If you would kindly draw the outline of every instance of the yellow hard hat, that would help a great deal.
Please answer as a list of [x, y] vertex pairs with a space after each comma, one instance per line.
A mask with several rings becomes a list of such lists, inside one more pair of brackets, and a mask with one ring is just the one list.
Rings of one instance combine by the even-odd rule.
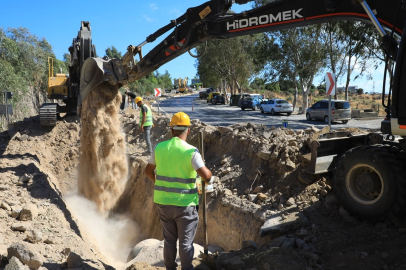
[[139, 101], [143, 101], [142, 97], [136, 97], [135, 102], [136, 103], [141, 102]]
[[188, 128], [191, 125], [189, 116], [185, 113], [183, 112], [179, 112], [174, 114], [171, 120], [170, 125], [173, 129], [178, 130], [184, 130]]

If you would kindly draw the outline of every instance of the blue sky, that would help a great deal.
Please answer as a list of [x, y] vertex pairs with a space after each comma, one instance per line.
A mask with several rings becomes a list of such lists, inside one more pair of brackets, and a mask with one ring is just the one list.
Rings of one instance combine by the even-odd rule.
[[[68, 53], [68, 48], [72, 43], [72, 39], [77, 36], [81, 21], [89, 21], [91, 24], [93, 44], [95, 44], [98, 56], [104, 56], [107, 48], [113, 46], [124, 54], [128, 45], [138, 45], [144, 41], [146, 37], [167, 24], [173, 19], [179, 18], [188, 8], [200, 5], [205, 0], [171, 1], [156, 0], [146, 1], [129, 0], [125, 1], [119, 0], [114, 1], [98, 0], [79, 1], [75, 0], [62, 2], [45, 0], [40, 1], [24, 0], [0, 0], [1, 9], [0, 14], [0, 27], [7, 28], [25, 27], [33, 34], [40, 38], [44, 37], [52, 46], [57, 59], [63, 60], [63, 53]], [[162, 66], [158, 71], [163, 74], [167, 69], [172, 78], [186, 77], [193, 78], [196, 74], [195, 59], [186, 53], [181, 56]], [[349, 85], [358, 85], [366, 91], [372, 91], [373, 81], [367, 81], [363, 79], [359, 79]], [[381, 69], [373, 73], [375, 84], [375, 91], [381, 91], [383, 74]], [[251, 4], [240, 5], [234, 4], [231, 9], [238, 13], [251, 8]], [[162, 40], [158, 40], [142, 47], [144, 55]], [[316, 79], [313, 83], [318, 86], [320, 79]], [[339, 82], [338, 87], [344, 84]]]
[[[52, 46], [57, 59], [63, 60], [63, 53], [68, 53], [68, 48], [72, 43], [72, 39], [77, 36], [82, 21], [89, 21], [91, 25], [93, 43], [99, 56], [104, 56], [107, 48], [113, 46], [124, 54], [128, 45], [140, 45], [149, 35], [185, 13], [188, 8], [200, 5], [205, 2], [204, 0], [172, 1], [155, 0], [145, 1], [129, 0], [125, 1], [119, 0], [114, 1], [98, 0], [79, 1], [75, 0], [67, 1], [55, 1], [43, 0], [39, 1], [25, 0], [0, 0], [1, 9], [0, 14], [0, 25], [3, 29], [22, 27], [28, 28], [30, 32], [38, 37], [44, 37]], [[186, 53], [159, 68], [159, 72], [164, 73], [167, 69], [172, 78], [185, 77], [193, 78], [196, 74], [195, 61], [196, 60]], [[143, 56], [163, 39], [159, 39], [142, 47]], [[250, 9], [250, 4], [240, 5], [234, 4], [232, 10], [239, 12]], [[172, 31], [169, 31], [161, 37], [165, 37]]]

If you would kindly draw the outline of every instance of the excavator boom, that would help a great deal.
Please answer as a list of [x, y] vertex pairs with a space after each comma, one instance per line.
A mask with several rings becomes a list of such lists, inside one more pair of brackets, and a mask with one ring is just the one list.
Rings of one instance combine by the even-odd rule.
[[[186, 13], [146, 38], [144, 42], [137, 46], [130, 45], [122, 59], [113, 59], [89, 58], [83, 63], [80, 86], [81, 100], [84, 100], [89, 92], [100, 83], [107, 82], [119, 88], [129, 82], [135, 81], [149, 74], [164, 64], [186, 52], [191, 50], [198, 45], [212, 39], [222, 39], [262, 32], [284, 29], [334, 21], [351, 20], [373, 23], [387, 45], [387, 52], [392, 59], [396, 59], [398, 48], [398, 44], [389, 33], [402, 36], [404, 24], [406, 20], [405, 0], [392, 0], [384, 1], [372, 0], [368, 3], [364, 0], [278, 0], [262, 6], [237, 14], [227, 13], [233, 4], [230, 0], [211, 0], [199, 6], [188, 9]], [[396, 119], [396, 128], [389, 122], [389, 129], [396, 129], [399, 135], [406, 136], [406, 91], [396, 88], [397, 82], [402, 79], [404, 73], [403, 66], [397, 65], [394, 79], [393, 98], [388, 116]], [[146, 55], [142, 56], [142, 45], [151, 42], [173, 28], [175, 29]], [[401, 45], [400, 49], [402, 58], [405, 45]], [[245, 3], [247, 0], [237, 0], [236, 3]], [[137, 54], [140, 58], [138, 62], [133, 59]], [[388, 129], [388, 122], [385, 127]]]

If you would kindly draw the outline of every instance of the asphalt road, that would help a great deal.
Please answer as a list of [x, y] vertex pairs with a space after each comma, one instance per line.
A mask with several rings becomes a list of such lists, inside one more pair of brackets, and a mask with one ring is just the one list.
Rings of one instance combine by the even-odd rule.
[[[197, 119], [208, 124], [216, 126], [227, 126], [239, 123], [249, 123], [263, 124], [269, 127], [273, 126], [281, 128], [283, 120], [287, 120], [289, 127], [296, 130], [299, 129], [305, 129], [311, 126], [314, 126], [320, 129], [327, 125], [321, 121], [307, 121], [304, 114], [296, 114], [295, 112], [289, 116], [285, 114], [277, 115], [273, 116], [269, 114], [263, 114], [258, 110], [254, 111], [248, 110], [242, 111], [239, 107], [226, 105], [215, 105], [209, 104], [204, 100], [200, 100], [197, 94], [174, 97], [160, 100], [159, 105], [159, 109], [160, 113], [173, 114], [177, 112], [182, 111], [188, 114], [192, 120]], [[373, 129], [380, 130], [380, 126], [382, 119], [364, 119], [360, 120], [352, 119], [347, 124], [337, 123], [332, 123], [331, 128], [336, 129], [346, 127], [353, 127], [367, 129]], [[157, 104], [152, 105], [156, 111], [158, 108]]]

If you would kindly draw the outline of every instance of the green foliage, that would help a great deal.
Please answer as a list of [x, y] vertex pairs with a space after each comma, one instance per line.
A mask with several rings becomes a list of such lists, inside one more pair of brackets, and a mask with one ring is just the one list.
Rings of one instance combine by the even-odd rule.
[[323, 84], [319, 84], [317, 87], [318, 90], [321, 91], [319, 90], [324, 90], [324, 93], [326, 89], [326, 85], [324, 82]]
[[105, 50], [106, 54], [109, 58], [117, 58], [121, 59], [122, 57], [121, 51], [120, 53], [113, 45], [111, 48], [109, 47]]
[[66, 73], [69, 73], [69, 67], [71, 59], [71, 55], [68, 53], [64, 53], [63, 58], [63, 62], [66, 69]]
[[254, 48], [258, 41], [258, 35], [248, 35], [229, 39], [212, 40], [207, 43], [207, 47], [203, 44], [197, 47], [198, 54], [203, 54], [198, 58], [196, 64], [197, 72], [201, 81], [203, 81], [206, 86], [210, 85], [216, 87], [221, 85], [225, 86], [229, 86], [233, 89], [237, 88], [241, 91], [243, 85], [248, 83], [248, 79], [259, 69], [254, 62], [255, 49]]
[[191, 84], [190, 87], [197, 89], [203, 84], [201, 83], [194, 83], [196, 84]]
[[167, 70], [164, 74], [161, 74], [157, 71], [151, 73], [147, 76], [136, 81], [128, 84], [129, 91], [136, 93], [138, 94], [136, 95], [147, 95], [154, 94], [154, 88], [161, 88], [162, 90], [167, 89], [173, 89], [172, 80]]
[[269, 83], [265, 84], [265, 89], [266, 89], [273, 92], [280, 93], [281, 91], [280, 85], [279, 82], [271, 82], [273, 83]]
[[250, 86], [252, 89], [259, 90], [265, 89], [265, 81], [263, 79], [256, 77], [250, 84]]
[[278, 82], [279, 85], [281, 90], [284, 91], [289, 91], [289, 89], [294, 89], [295, 85], [293, 81], [289, 80], [288, 80], [281, 78]]
[[[21, 110], [18, 106], [23, 97], [28, 91], [29, 87], [33, 88], [34, 92], [45, 93], [47, 89], [48, 71], [48, 57], [56, 58], [49, 43], [43, 38], [39, 38], [32, 34], [25, 28], [9, 28], [5, 31], [2, 27], [0, 30], [0, 89], [6, 89], [15, 93], [12, 102], [16, 107], [16, 111]], [[61, 67], [64, 68], [61, 62], [56, 61], [54, 64], [55, 71]]]

